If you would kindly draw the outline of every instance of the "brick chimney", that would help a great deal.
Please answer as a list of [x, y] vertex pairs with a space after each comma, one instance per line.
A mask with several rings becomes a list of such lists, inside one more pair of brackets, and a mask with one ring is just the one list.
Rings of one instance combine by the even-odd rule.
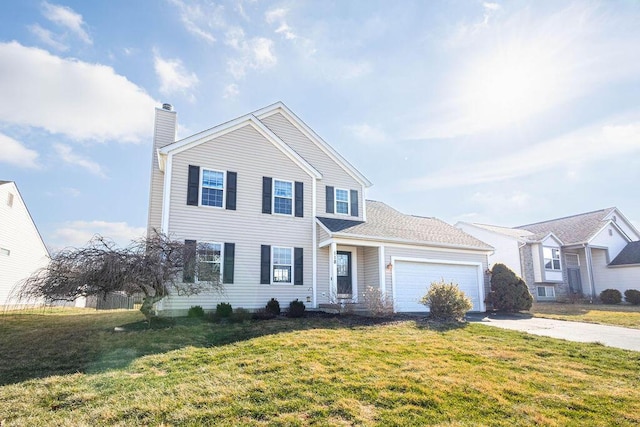
[[164, 196], [163, 192], [164, 180], [164, 173], [159, 170], [158, 157], [157, 150], [176, 141], [176, 131], [177, 115], [171, 104], [164, 103], [161, 108], [156, 108], [155, 113], [155, 118], [153, 142], [151, 157], [152, 161], [151, 168], [150, 193], [147, 230], [149, 236], [153, 229], [166, 232], [168, 230], [161, 230], [162, 209]]

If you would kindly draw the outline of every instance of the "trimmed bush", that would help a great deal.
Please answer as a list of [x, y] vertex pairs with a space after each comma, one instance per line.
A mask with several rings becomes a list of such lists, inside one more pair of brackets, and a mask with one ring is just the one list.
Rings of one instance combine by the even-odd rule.
[[216, 305], [216, 317], [219, 318], [228, 318], [232, 315], [233, 311], [233, 309], [230, 303], [227, 303], [223, 302]]
[[203, 318], [205, 314], [203, 308], [200, 306], [193, 306], [189, 308], [187, 316], [190, 318]]
[[622, 294], [616, 289], [606, 289], [600, 293], [600, 299], [603, 304], [617, 304], [621, 303], [622, 299]]
[[508, 312], [516, 312], [522, 310], [530, 310], [533, 302], [533, 298], [525, 282], [506, 266], [499, 263], [494, 265], [491, 271], [491, 290], [486, 301], [492, 305], [494, 310]]
[[240, 307], [234, 310], [230, 317], [230, 320], [235, 323], [241, 323], [245, 321], [250, 320], [252, 317], [252, 313], [250, 312], [246, 309]]
[[451, 321], [462, 320], [466, 312], [470, 310], [473, 306], [471, 301], [459, 288], [457, 284], [453, 283], [446, 283], [443, 279], [439, 282], [432, 282], [428, 292], [422, 298], [420, 302], [430, 308], [430, 317], [438, 320]]
[[625, 300], [627, 302], [634, 305], [640, 305], [640, 291], [633, 289], [629, 289], [624, 292]]
[[295, 300], [290, 302], [289, 307], [288, 313], [288, 317], [294, 318], [298, 318], [303, 317], [306, 308], [303, 302], [297, 299]]
[[277, 317], [281, 312], [279, 301], [274, 298], [272, 298], [266, 305], [265, 310]]

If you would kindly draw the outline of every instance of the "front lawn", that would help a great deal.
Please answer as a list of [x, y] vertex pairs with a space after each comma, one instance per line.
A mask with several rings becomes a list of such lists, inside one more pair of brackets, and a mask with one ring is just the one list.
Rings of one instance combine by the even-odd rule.
[[572, 343], [474, 324], [450, 328], [436, 327], [417, 319], [397, 319], [381, 323], [349, 317], [290, 319], [285, 318], [241, 324], [213, 324], [191, 319], [180, 319], [156, 329], [129, 328], [131, 332], [114, 332], [112, 327], [141, 321], [139, 313], [122, 311], [113, 313], [96, 312], [71, 315], [13, 314], [0, 316], [0, 422], [7, 425], [470, 425], [638, 425], [640, 418], [640, 353], [609, 348], [600, 345]]
[[602, 324], [626, 327], [640, 329], [640, 306], [624, 304], [611, 305], [597, 304], [586, 304], [554, 303], [556, 302], [542, 303], [538, 302], [532, 307], [531, 312], [534, 316], [554, 319]]

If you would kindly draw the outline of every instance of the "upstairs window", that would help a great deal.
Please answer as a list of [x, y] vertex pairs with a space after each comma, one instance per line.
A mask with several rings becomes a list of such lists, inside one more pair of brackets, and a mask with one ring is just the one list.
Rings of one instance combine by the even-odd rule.
[[202, 196], [201, 205], [206, 206], [223, 207], [224, 187], [224, 172], [202, 169]]
[[273, 192], [273, 212], [279, 214], [292, 215], [293, 195], [293, 183], [289, 181], [283, 181], [274, 179]]
[[560, 259], [560, 250], [556, 248], [544, 247], [543, 249], [544, 263], [545, 269], [550, 270], [554, 270], [559, 271], [561, 270]]
[[349, 209], [350, 203], [349, 190], [341, 189], [335, 189], [335, 212], [338, 214], [342, 214], [349, 215]]

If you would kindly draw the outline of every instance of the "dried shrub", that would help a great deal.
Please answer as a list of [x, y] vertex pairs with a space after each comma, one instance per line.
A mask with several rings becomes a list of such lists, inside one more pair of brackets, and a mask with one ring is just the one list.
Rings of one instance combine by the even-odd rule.
[[622, 296], [621, 292], [616, 289], [606, 289], [600, 293], [600, 301], [604, 304], [618, 304], [622, 302]]
[[625, 297], [625, 301], [631, 304], [635, 305], [639, 305], [640, 303], [640, 291], [634, 289], [630, 289], [625, 291], [624, 295]]
[[393, 300], [391, 296], [383, 292], [378, 287], [368, 286], [363, 296], [363, 302], [370, 316], [375, 317], [391, 317], [394, 313]]
[[471, 301], [459, 288], [457, 284], [453, 283], [447, 283], [443, 280], [436, 282], [432, 282], [428, 292], [422, 298], [420, 302], [430, 308], [430, 317], [437, 320], [448, 321], [455, 321], [462, 320], [466, 312], [470, 310], [473, 306]]

